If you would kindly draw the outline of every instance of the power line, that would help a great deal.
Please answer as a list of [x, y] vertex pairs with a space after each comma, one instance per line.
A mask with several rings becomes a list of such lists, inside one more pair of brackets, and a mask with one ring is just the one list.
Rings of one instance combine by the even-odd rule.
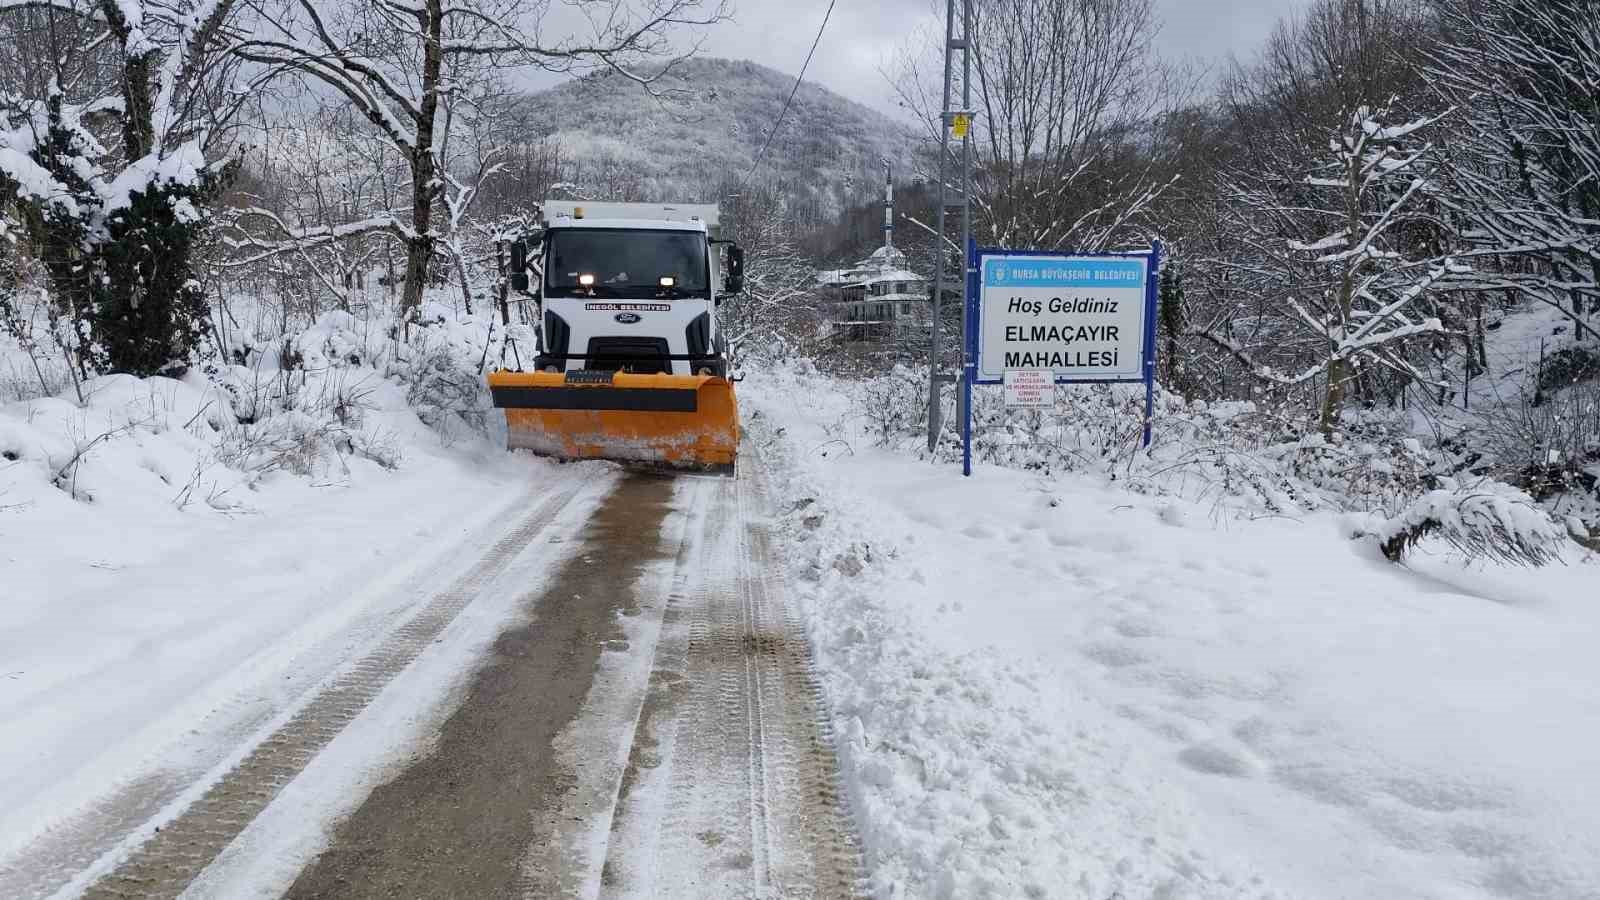
[[746, 183], [754, 175], [778, 131], [807, 70], [828, 22], [836, 0], [830, 0], [828, 8], [794, 85], [774, 125], [745, 178]]

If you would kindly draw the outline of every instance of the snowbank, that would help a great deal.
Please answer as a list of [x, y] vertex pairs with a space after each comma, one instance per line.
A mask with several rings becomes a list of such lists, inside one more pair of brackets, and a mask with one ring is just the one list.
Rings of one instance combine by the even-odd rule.
[[1570, 545], [1563, 565], [1531, 570], [1468, 565], [1428, 543], [1398, 568], [1369, 545], [1347, 541], [1337, 510], [1261, 515], [1255, 506], [1131, 492], [1107, 473], [1052, 475], [980, 465], [974, 478], [876, 447], [858, 407], [826, 378], [791, 371], [751, 377], [740, 394], [767, 454], [795, 553], [789, 562], [806, 609], [876, 895], [915, 897], [1579, 897], [1600, 891], [1600, 776], [1590, 762], [1600, 720], [1591, 692], [1600, 668], [1592, 648], [1600, 632], [1600, 565]]
[[249, 510], [253, 498], [281, 473], [312, 478], [314, 484], [346, 484], [361, 471], [398, 468], [410, 449], [429, 454], [460, 440], [486, 454], [498, 438], [480, 371], [490, 337], [485, 320], [464, 320], [430, 307], [426, 325], [408, 342], [395, 342], [376, 326], [345, 313], [327, 313], [307, 330], [266, 340], [245, 337], [227, 352], [233, 364], [212, 363], [193, 369], [181, 380], [113, 375], [91, 379], [79, 387], [65, 388], [59, 395], [0, 404], [0, 507], [27, 518], [83, 512], [93, 517], [146, 514], [158, 518], [165, 508], [187, 509], [197, 504], [221, 511]]
[[[983, 389], [974, 392], [973, 459], [1046, 476], [1078, 471], [1114, 479], [1141, 493], [1170, 495], [1268, 515], [1290, 515], [1321, 510], [1397, 512], [1424, 491], [1424, 482], [1451, 462], [1398, 430], [1396, 422], [1375, 416], [1351, 429], [1356, 438], [1331, 443], [1302, 423], [1292, 423], [1253, 403], [1240, 401], [1190, 402], [1163, 390], [1156, 391], [1152, 445], [1142, 449], [1143, 387], [1138, 385], [1082, 385], [1059, 389], [1054, 409], [1006, 409], [999, 391]], [[836, 412], [838, 424], [853, 426], [860, 441], [926, 458], [926, 372], [898, 367], [886, 375], [842, 385], [853, 401]], [[948, 420], [934, 458], [949, 461], [961, 456], [959, 429]], [[946, 389], [946, 415], [953, 417], [953, 390]]]
[[428, 585], [478, 558], [484, 547], [462, 544], [462, 535], [520, 511], [529, 490], [556, 477], [550, 465], [504, 453], [480, 412], [488, 407], [477, 371], [488, 330], [480, 321], [435, 318], [404, 346], [345, 314], [331, 314], [301, 333], [234, 346], [233, 364], [194, 369], [182, 379], [105, 376], [59, 395], [0, 405], [0, 719], [6, 723], [0, 757], [0, 858], [119, 789], [204, 770], [388, 623]]

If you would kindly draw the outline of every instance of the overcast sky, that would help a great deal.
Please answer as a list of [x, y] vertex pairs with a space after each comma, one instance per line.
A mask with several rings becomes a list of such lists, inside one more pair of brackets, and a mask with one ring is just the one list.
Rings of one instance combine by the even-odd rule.
[[[937, 0], [838, 0], [807, 77], [847, 97], [882, 108], [891, 106], [888, 88], [878, 69], [887, 53], [913, 33], [920, 22], [932, 23], [935, 33], [942, 27], [942, 4]], [[1162, 24], [1157, 43], [1164, 54], [1217, 59], [1231, 51], [1246, 57], [1267, 35], [1278, 17], [1306, 4], [1307, 0], [1154, 0]], [[718, 26], [707, 37], [705, 52], [713, 56], [750, 59], [787, 73], [798, 73], [827, 5], [827, 0], [736, 0], [735, 20]]]

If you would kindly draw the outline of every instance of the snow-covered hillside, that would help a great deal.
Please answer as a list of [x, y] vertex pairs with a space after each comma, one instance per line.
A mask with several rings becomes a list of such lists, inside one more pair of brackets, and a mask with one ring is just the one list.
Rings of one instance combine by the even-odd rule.
[[[714, 197], [721, 186], [747, 175], [794, 84], [794, 77], [748, 61], [701, 58], [679, 64], [649, 91], [615, 72], [598, 72], [529, 96], [519, 109], [531, 137], [555, 137], [567, 158], [590, 167], [621, 166], [637, 177], [638, 196], [600, 198], [668, 201]], [[866, 198], [863, 193], [881, 180], [881, 158], [894, 159], [902, 176], [909, 174], [912, 145], [907, 128], [886, 116], [807, 81], [800, 86], [758, 174], [777, 183], [798, 198], [809, 198], [827, 215]]]

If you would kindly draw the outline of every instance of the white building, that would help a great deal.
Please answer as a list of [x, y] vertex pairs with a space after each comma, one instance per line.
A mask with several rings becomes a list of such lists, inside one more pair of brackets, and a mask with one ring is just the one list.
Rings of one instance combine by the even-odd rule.
[[898, 341], [909, 333], [929, 328], [931, 323], [931, 298], [926, 279], [907, 268], [904, 254], [894, 246], [894, 189], [891, 164], [885, 159], [883, 245], [850, 269], [822, 271], [818, 275], [818, 283], [833, 300], [829, 318], [833, 336], [838, 339], [863, 341], [885, 339]]
[[905, 336], [909, 332], [928, 329], [931, 320], [927, 279], [906, 267], [905, 255], [891, 245], [879, 248], [851, 268], [818, 272], [818, 282], [831, 296], [830, 320], [834, 336], [848, 340], [892, 339]]

